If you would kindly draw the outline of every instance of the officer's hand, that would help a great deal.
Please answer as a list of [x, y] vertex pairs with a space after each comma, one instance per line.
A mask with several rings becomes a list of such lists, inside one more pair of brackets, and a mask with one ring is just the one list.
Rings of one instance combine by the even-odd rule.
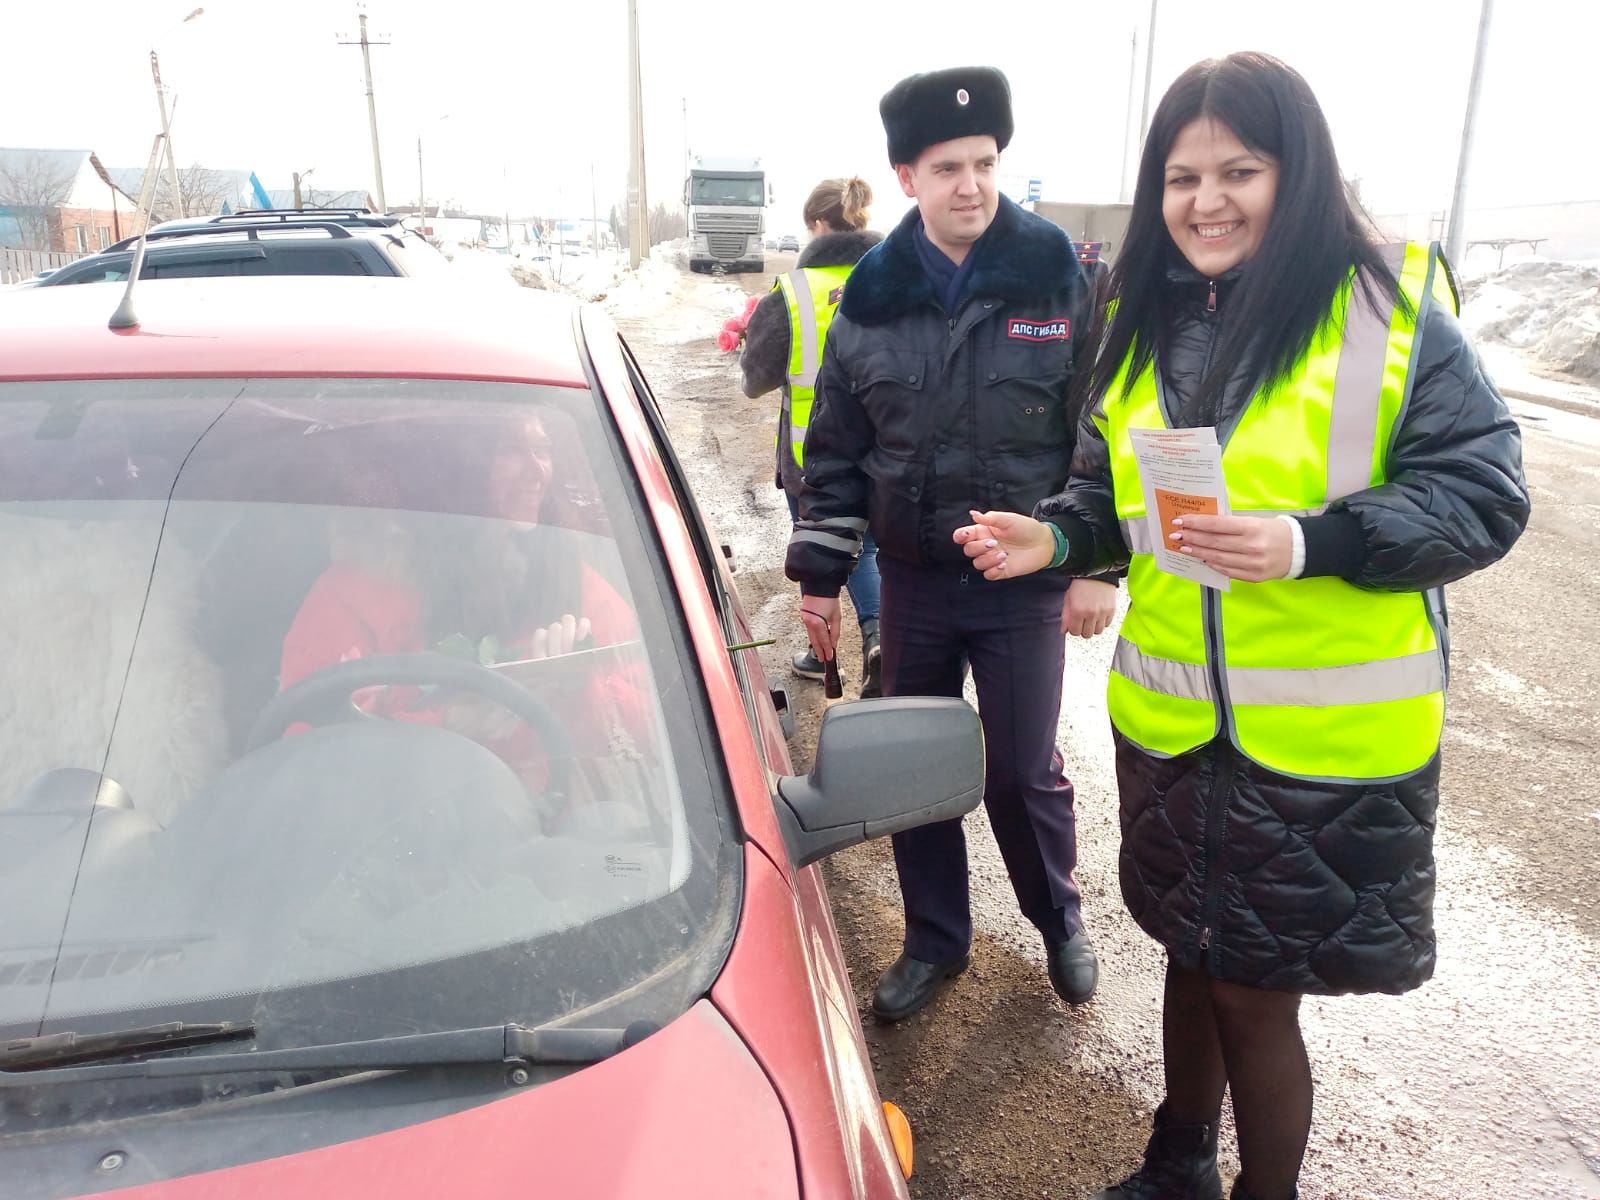
[[800, 608], [801, 614], [811, 645], [819, 660], [825, 662], [834, 658], [836, 646], [839, 638], [841, 607], [838, 597], [822, 597], [802, 594]]
[[1062, 633], [1083, 638], [1092, 638], [1107, 629], [1115, 617], [1117, 597], [1117, 585], [1099, 580], [1075, 579], [1068, 588], [1064, 602], [1061, 627]]
[[984, 513], [972, 511], [973, 525], [958, 528], [952, 536], [986, 579], [995, 580], [1025, 576], [1047, 567], [1055, 551], [1054, 536], [1047, 525], [1024, 515], [1000, 511]]
[[1169, 547], [1199, 560], [1225, 576], [1247, 582], [1259, 582], [1284, 578], [1292, 565], [1293, 535], [1286, 521], [1271, 517], [1188, 514], [1173, 522], [1178, 527], [1168, 535]]

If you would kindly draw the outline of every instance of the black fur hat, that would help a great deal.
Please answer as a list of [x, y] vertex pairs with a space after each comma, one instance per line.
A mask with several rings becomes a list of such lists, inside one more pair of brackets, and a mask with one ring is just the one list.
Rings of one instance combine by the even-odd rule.
[[986, 67], [963, 67], [913, 75], [897, 83], [880, 100], [880, 113], [888, 138], [888, 150], [891, 166], [914, 162], [926, 147], [963, 136], [993, 134], [999, 150], [1005, 150], [1014, 130], [1009, 82], [998, 69]]

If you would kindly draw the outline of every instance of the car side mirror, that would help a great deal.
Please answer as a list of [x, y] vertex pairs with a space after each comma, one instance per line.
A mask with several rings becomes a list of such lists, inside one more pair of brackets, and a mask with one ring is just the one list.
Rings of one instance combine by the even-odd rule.
[[982, 799], [985, 768], [983, 734], [977, 713], [961, 699], [934, 697], [897, 697], [831, 705], [822, 719], [813, 768], [807, 775], [780, 778], [775, 807], [791, 859], [798, 868], [866, 840], [965, 815]]

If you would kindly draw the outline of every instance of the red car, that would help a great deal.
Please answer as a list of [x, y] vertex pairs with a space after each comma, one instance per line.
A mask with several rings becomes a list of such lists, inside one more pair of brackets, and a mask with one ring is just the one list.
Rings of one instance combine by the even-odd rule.
[[837, 704], [823, 721], [813, 772], [797, 778], [724, 554], [698, 514], [639, 366], [603, 316], [530, 291], [482, 296], [379, 279], [210, 279], [137, 284], [134, 328], [108, 328], [121, 285], [28, 290], [0, 297], [0, 1151], [0, 1194], [10, 1200], [112, 1193], [135, 1200], [291, 1197], [612, 1198], [904, 1197], [913, 1154], [904, 1118], [878, 1100], [816, 860], [838, 848], [974, 808], [982, 786], [977, 716], [958, 701], [905, 699]]

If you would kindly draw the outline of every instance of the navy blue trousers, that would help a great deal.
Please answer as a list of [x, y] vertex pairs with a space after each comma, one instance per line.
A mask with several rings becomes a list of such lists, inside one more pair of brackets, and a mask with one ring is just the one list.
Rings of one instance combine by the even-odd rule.
[[[885, 696], [961, 696], [968, 666], [973, 676], [986, 745], [985, 806], [1021, 910], [1052, 946], [1081, 930], [1080, 895], [1073, 873], [1076, 863], [1074, 792], [1055, 742], [1061, 699], [1065, 643], [1059, 626], [1065, 593], [1054, 580], [985, 581], [980, 574], [921, 568], [879, 556], [882, 585], [881, 645]], [[906, 917], [905, 953], [934, 963], [958, 957], [968, 951], [972, 937], [966, 845], [961, 820], [951, 820], [896, 834], [892, 840]]]

